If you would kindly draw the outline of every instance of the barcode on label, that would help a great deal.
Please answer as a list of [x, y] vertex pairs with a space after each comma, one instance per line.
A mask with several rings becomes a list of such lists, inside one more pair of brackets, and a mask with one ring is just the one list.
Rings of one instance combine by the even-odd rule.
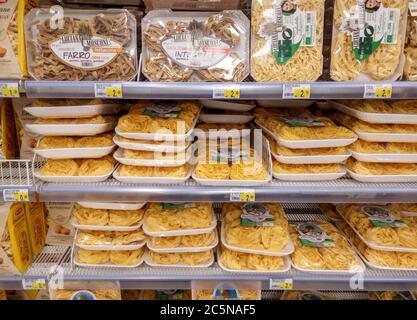
[[212, 94], [213, 99], [240, 99], [241, 93], [240, 89], [240, 85], [236, 84], [232, 84], [234, 85], [214, 85], [213, 88], [213, 96]]
[[28, 189], [4, 189], [3, 192], [3, 200], [6, 202], [28, 202], [29, 200], [29, 194]]
[[394, 12], [392, 11], [390, 11], [389, 16], [389, 20], [394, 20]]
[[312, 17], [311, 13], [307, 12], [306, 15], [306, 22], [307, 24], [311, 24], [311, 17]]
[[46, 289], [46, 280], [44, 279], [34, 279], [36, 280], [28, 279], [23, 279], [22, 282], [22, 286], [24, 290], [41, 290]]
[[98, 98], [121, 98], [123, 97], [122, 88], [122, 84], [120, 83], [95, 83], [95, 97]]
[[379, 98], [382, 99], [388, 99], [392, 97], [393, 92], [392, 85], [390, 84], [365, 84], [364, 91], [364, 98], [371, 99]]

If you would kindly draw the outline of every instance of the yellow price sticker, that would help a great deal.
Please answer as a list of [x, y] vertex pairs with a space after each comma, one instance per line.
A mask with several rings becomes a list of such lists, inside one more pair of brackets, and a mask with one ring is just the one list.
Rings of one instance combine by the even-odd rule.
[[19, 202], [28, 202], [29, 200], [29, 194], [27, 190], [25, 191], [17, 191], [13, 193], [13, 197], [14, 201]]
[[254, 202], [256, 198], [255, 191], [254, 189], [234, 189], [230, 190], [230, 201], [235, 202]]
[[8, 98], [16, 97], [20, 97], [18, 85], [10, 84], [6, 84], [2, 86], [2, 92], [1, 90], [2, 96], [3, 97], [10, 97]]
[[240, 194], [240, 201], [246, 201], [251, 202], [255, 201], [255, 192], [244, 192]]
[[224, 98], [237, 99], [241, 98], [240, 97], [240, 88], [232, 88], [230, 89], [224, 89], [224, 95], [223, 93]]
[[122, 88], [120, 87], [106, 87], [105, 92], [106, 97], [113, 98], [117, 98], [115, 97], [121, 98], [122, 96]]
[[392, 87], [388, 86], [377, 86], [379, 87], [375, 87], [375, 97], [378, 98], [391, 98], [392, 96]]
[[293, 280], [291, 279], [270, 279], [270, 289], [273, 290], [293, 290]]
[[311, 91], [310, 87], [294, 87], [293, 90], [293, 97], [296, 98], [303, 98], [307, 99], [310, 98]]
[[28, 279], [23, 279], [22, 282], [22, 286], [24, 290], [41, 290], [46, 289], [47, 285], [46, 280], [44, 279], [34, 279], [36, 280]]

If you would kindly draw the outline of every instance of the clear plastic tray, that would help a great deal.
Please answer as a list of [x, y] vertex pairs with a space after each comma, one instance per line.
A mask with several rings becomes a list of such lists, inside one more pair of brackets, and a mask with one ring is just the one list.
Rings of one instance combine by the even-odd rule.
[[351, 144], [359, 138], [356, 136], [354, 138], [342, 139], [332, 139], [310, 140], [288, 140], [278, 137], [272, 132], [268, 129], [261, 125], [255, 120], [255, 123], [270, 136], [276, 140], [279, 144], [288, 148], [295, 149], [314, 148], [337, 147], [343, 147]]
[[351, 150], [350, 150], [352, 154], [353, 158], [358, 159], [356, 160], [365, 162], [400, 163], [417, 163], [417, 154], [398, 154], [400, 153], [394, 154], [388, 154], [366, 153], [361, 153]]
[[236, 115], [214, 114], [200, 114], [199, 119], [204, 122], [207, 123], [217, 123], [221, 124], [225, 123], [229, 124], [244, 124], [250, 122], [254, 117], [254, 115]]
[[182, 159], [159, 160], [159, 159], [155, 160], [126, 158], [123, 157], [122, 150], [118, 149], [113, 155], [116, 160], [122, 164], [136, 166], [159, 167], [173, 167], [185, 165], [186, 163], [190, 162], [193, 149], [191, 146], [184, 155], [179, 157]]
[[288, 244], [279, 252], [273, 252], [269, 250], [261, 250], [238, 247], [228, 244], [225, 238], [225, 227], [224, 223], [222, 223], [221, 228], [221, 240], [222, 244], [229, 250], [247, 253], [264, 255], [273, 256], [287, 256], [293, 253], [295, 249], [292, 241], [290, 238]]
[[215, 228], [215, 238], [213, 242], [210, 245], [202, 247], [186, 247], [166, 248], [156, 248], [151, 245], [151, 242], [149, 238], [146, 244], [148, 249], [155, 252], [162, 253], [174, 253], [195, 252], [200, 252], [207, 251], [213, 249], [218, 245], [219, 241], [217, 231]]
[[266, 107], [280, 107], [284, 108], [291, 107], [298, 107], [305, 108], [310, 106], [314, 104], [315, 102], [316, 101], [308, 100], [256, 100], [256, 101], [259, 106]]
[[417, 270], [417, 266], [416, 268], [404, 268], [380, 266], [374, 264], [368, 261], [359, 251], [360, 250], [355, 250], [356, 252], [359, 256], [365, 263], [369, 268], [380, 270], [400, 271], [415, 271]]
[[145, 263], [150, 266], [153, 267], [160, 267], [164, 268], [165, 267], [170, 268], [174, 267], [175, 268], [207, 268], [211, 266], [214, 262], [214, 254], [212, 254], [212, 258], [208, 263], [200, 265], [188, 265], [182, 264], [168, 265], [164, 265], [153, 263], [150, 259], [149, 255], [148, 254], [148, 249], [145, 253], [144, 258]]
[[146, 205], [146, 202], [140, 203], [128, 203], [108, 202], [78, 202], [76, 203], [85, 208], [99, 209], [118, 210], [138, 210], [142, 208], [142, 207]]
[[300, 174], [280, 174], [272, 172], [274, 178], [281, 180], [288, 181], [327, 181], [334, 180], [338, 179], [342, 177], [346, 174], [346, 169], [342, 169], [340, 172], [334, 173], [324, 173], [308, 174], [304, 173]]
[[144, 231], [146, 235], [154, 237], [165, 237], [176, 236], [195, 235], [208, 233], [213, 231], [217, 226], [217, 220], [215, 215], [213, 211], [212, 216], [212, 223], [210, 227], [198, 229], [184, 230], [178, 230], [156, 231], [150, 231], [146, 223], [146, 219], [147, 215], [145, 214], [143, 226], [143, 231]]
[[230, 101], [218, 100], [199, 100], [202, 105], [207, 108], [214, 109], [218, 109], [234, 111], [240, 111], [244, 112], [249, 111], [256, 107], [256, 103], [239, 103]]
[[190, 169], [186, 177], [150, 177], [128, 176], [121, 176], [120, 173], [120, 167], [118, 167], [114, 172], [112, 177], [119, 181], [124, 183], [143, 184], [180, 184], [184, 183], [188, 180], [190, 179], [193, 170], [191, 166]]
[[289, 164], [322, 164], [339, 163], [343, 162], [351, 156], [351, 153], [344, 155], [327, 155], [305, 156], [285, 156], [272, 153], [272, 156], [278, 161], [282, 163]]
[[138, 224], [131, 226], [102, 226], [90, 225], [78, 224], [76, 221], [74, 217], [70, 220], [71, 225], [75, 228], [80, 230], [91, 231], [134, 231], [139, 229], [143, 224], [143, 218]]
[[44, 158], [49, 159], [69, 159], [92, 158], [100, 158], [110, 154], [114, 150], [116, 146], [114, 144], [113, 146], [99, 147], [75, 148], [68, 148], [46, 149], [38, 149], [40, 148], [32, 149], [34, 153]]
[[32, 124], [26, 124], [26, 129], [33, 133], [44, 136], [91, 136], [96, 135], [110, 131], [114, 129], [115, 125], [114, 123], [94, 124]]
[[360, 139], [363, 140], [373, 142], [396, 142], [413, 143], [417, 143], [417, 133], [415, 134], [392, 133], [373, 133], [361, 131], [353, 129]]
[[217, 250], [217, 262], [220, 268], [227, 272], [253, 274], [270, 274], [281, 273], [289, 271], [291, 267], [291, 263], [289, 257], [284, 255], [283, 259], [284, 261], [284, 265], [282, 269], [272, 270], [246, 270], [230, 269], [224, 266], [220, 258], [220, 250]]
[[120, 141], [116, 135], [113, 139], [114, 143], [120, 147], [126, 149], [136, 150], [143, 151], [164, 152], [169, 153], [174, 153], [183, 152], [190, 146], [191, 142], [187, 141], [179, 145], [169, 144], [165, 142], [162, 144], [148, 144], [144, 143], [128, 142]]
[[371, 123], [399, 124], [417, 124], [417, 115], [413, 114], [399, 114], [377, 113], [365, 112], [357, 110], [336, 102], [332, 101], [331, 103], [334, 108], [358, 119]]
[[347, 171], [352, 178], [360, 182], [370, 182], [385, 183], [389, 183], [393, 182], [396, 183], [417, 182], [417, 175], [364, 175], [355, 173], [347, 168]]
[[77, 243], [78, 229], [74, 239], [74, 245], [82, 249], [96, 251], [103, 251], [101, 250], [108, 251], [126, 251], [137, 250], [141, 248], [146, 245], [146, 240], [136, 244], [122, 245], [111, 245], [113, 244], [107, 245], [85, 245]]
[[133, 265], [116, 265], [111, 263], [105, 264], [86, 264], [78, 262], [76, 257], [77, 255], [77, 248], [73, 248], [72, 257], [73, 264], [80, 267], [100, 268], [124, 268], [122, 269], [131, 268], [135, 268], [143, 264], [144, 260], [145, 252], [137, 264]]
[[359, 231], [346, 219], [340, 210], [339, 206], [336, 206], [336, 208], [343, 219], [350, 227], [356, 234], [361, 240], [364, 243], [369, 247], [376, 250], [383, 251], [391, 251], [402, 252], [413, 253], [417, 253], [417, 248], [398, 247], [396, 246], [383, 246], [369, 241], [365, 239]]
[[357, 270], [314, 270], [306, 269], [298, 267], [294, 264], [292, 260], [291, 261], [291, 266], [295, 269], [302, 272], [320, 274], [340, 274], [353, 275], [357, 273], [361, 273], [365, 272], [366, 268], [364, 264], [358, 256], [358, 259], [360, 264], [360, 268]]
[[119, 112], [123, 109], [123, 105], [119, 104], [99, 104], [95, 105], [86, 105], [64, 106], [54, 106], [32, 107], [25, 107], [24, 110], [30, 114], [35, 117], [44, 118], [74, 118], [74, 114], [78, 118], [83, 118], [92, 117], [97, 115], [101, 115], [114, 114]]

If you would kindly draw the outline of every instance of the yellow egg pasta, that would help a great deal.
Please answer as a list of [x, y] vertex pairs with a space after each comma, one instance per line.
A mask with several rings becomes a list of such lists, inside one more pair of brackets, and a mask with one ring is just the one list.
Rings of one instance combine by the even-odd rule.
[[168, 237], [150, 237], [149, 242], [153, 248], [165, 249], [168, 248], [191, 247], [203, 247], [210, 246], [214, 242], [217, 235], [215, 231], [211, 231], [213, 232], [195, 235], [174, 236]]
[[160, 253], [149, 251], [148, 254], [150, 261], [155, 264], [162, 265], [182, 265], [195, 266], [208, 264], [209, 262], [213, 260], [214, 255], [212, 249], [207, 251], [190, 253]]
[[348, 147], [350, 149], [359, 153], [384, 154], [417, 154], [417, 143], [409, 143], [379, 142], [370, 142], [363, 140], [358, 140]]
[[351, 158], [346, 162], [346, 167], [353, 172], [358, 174], [365, 175], [417, 175], [417, 163], [375, 163], [358, 161]]
[[281, 163], [273, 159], [273, 167], [272, 169], [274, 173], [279, 174], [310, 174], [333, 173], [339, 173], [343, 166], [337, 163], [327, 164], [287, 164]]

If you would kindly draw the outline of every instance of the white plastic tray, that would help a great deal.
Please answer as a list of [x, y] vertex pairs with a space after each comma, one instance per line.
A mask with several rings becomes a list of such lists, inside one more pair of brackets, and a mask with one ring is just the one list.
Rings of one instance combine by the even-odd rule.
[[235, 115], [215, 114], [200, 114], [200, 120], [206, 123], [217, 123], [221, 124], [225, 123], [236, 124], [244, 124], [250, 122], [254, 117], [254, 115]]
[[172, 153], [168, 156], [173, 159], [159, 160], [160, 159], [155, 160], [126, 158], [123, 157], [122, 149], [118, 149], [113, 155], [116, 160], [122, 164], [136, 166], [160, 167], [173, 167], [180, 166], [184, 165], [190, 161], [192, 153], [193, 146], [186, 151], [187, 153], [181, 156], [180, 155], [180, 159], [175, 159]]
[[219, 130], [215, 131], [215, 130], [204, 131], [198, 128], [196, 128], [194, 133], [197, 138], [204, 140], [216, 140], [220, 139], [224, 140], [229, 139], [238, 139], [246, 137], [250, 135], [251, 133], [251, 129], [246, 129], [240, 130], [236, 129], [228, 130]]
[[44, 176], [40, 175], [40, 172], [41, 168], [37, 168], [33, 167], [33, 175], [38, 179], [46, 182], [59, 183], [85, 183], [102, 182], [108, 179], [112, 174], [114, 172], [117, 165], [107, 174], [98, 176]]
[[284, 265], [282, 269], [270, 270], [246, 270], [230, 269], [224, 266], [220, 258], [220, 250], [217, 250], [217, 260], [219, 267], [225, 271], [230, 272], [237, 273], [264, 274], [270, 274], [281, 273], [289, 271], [291, 267], [291, 263], [289, 257], [284, 255], [283, 259], [284, 261]]
[[332, 101], [331, 103], [336, 109], [356, 118], [370, 123], [374, 123], [397, 124], [417, 124], [417, 115], [413, 114], [399, 114], [377, 113], [365, 112], [357, 110], [336, 102]]
[[217, 220], [215, 215], [213, 211], [212, 216], [212, 223], [210, 227], [198, 229], [184, 230], [173, 230], [154, 232], [156, 231], [150, 231], [146, 223], [146, 221], [147, 215], [145, 214], [143, 226], [143, 231], [144, 231], [146, 235], [154, 237], [164, 237], [177, 236], [194, 235], [203, 234], [211, 232], [216, 228], [217, 224]]
[[150, 177], [128, 176], [120, 176], [120, 167], [115, 170], [112, 177], [119, 181], [124, 183], [145, 184], [181, 184], [185, 182], [190, 179], [193, 170], [191, 166], [190, 169], [186, 177]]
[[351, 144], [359, 138], [356, 136], [354, 138], [344, 139], [332, 139], [310, 140], [288, 140], [278, 137], [272, 132], [268, 129], [261, 125], [255, 120], [255, 123], [270, 136], [274, 138], [279, 144], [288, 148], [296, 149], [313, 148], [337, 147], [343, 147]]
[[208, 263], [200, 265], [188, 265], [182, 264], [168, 265], [164, 265], [153, 263], [150, 259], [148, 252], [149, 251], [146, 251], [144, 256], [144, 260], [146, 264], [152, 267], [160, 267], [164, 268], [165, 267], [169, 268], [173, 267], [178, 268], [176, 267], [185, 268], [207, 268], [211, 266], [214, 262], [214, 254], [213, 252], [212, 257]]
[[336, 173], [327, 173], [305, 174], [284, 174], [272, 173], [274, 178], [281, 180], [288, 181], [328, 181], [337, 179], [343, 177], [346, 173], [346, 169], [341, 169], [341, 171]]
[[175, 145], [171, 143], [164, 142], [163, 144], [155, 144], [137, 143], [120, 141], [116, 135], [113, 139], [114, 143], [120, 147], [126, 149], [145, 151], [162, 152], [172, 153], [183, 152], [189, 147], [190, 143], [189, 141], [184, 141], [184, 143], [179, 145]]
[[127, 203], [107, 202], [77, 202], [79, 205], [85, 208], [99, 209], [118, 210], [137, 210], [141, 209], [145, 204], [146, 206], [146, 202], [140, 203]]
[[417, 133], [415, 134], [393, 133], [373, 133], [361, 131], [354, 129], [355, 133], [357, 134], [359, 138], [366, 141], [375, 142], [398, 142], [413, 143], [417, 143]]
[[219, 241], [217, 231], [215, 228], [215, 238], [213, 242], [210, 245], [202, 247], [186, 247], [166, 248], [156, 248], [151, 245], [151, 241], [149, 238], [146, 244], [148, 248], [152, 251], [160, 253], [174, 253], [195, 252], [200, 252], [207, 251], [213, 249], [218, 245]]
[[417, 154], [398, 154], [400, 153], [394, 154], [388, 154], [366, 153], [361, 153], [351, 150], [350, 150], [352, 154], [353, 158], [354, 158], [360, 161], [367, 162], [374, 162], [401, 163], [417, 163]]
[[305, 156], [285, 156], [272, 153], [272, 156], [278, 161], [282, 163], [289, 164], [322, 164], [339, 163], [343, 162], [351, 156], [351, 153], [343, 155], [327, 155]]
[[369, 268], [381, 270], [400, 271], [416, 271], [417, 269], [417, 268], [407, 268], [389, 267], [376, 265], [368, 261], [359, 251], [360, 250], [356, 250], [357, 253], [360, 257], [365, 263]]
[[99, 147], [75, 148], [68, 148], [46, 149], [33, 149], [34, 153], [42, 157], [49, 159], [69, 159], [92, 158], [100, 158], [105, 156], [109, 154], [114, 150], [116, 146], [114, 144], [113, 146]]
[[114, 129], [115, 125], [114, 123], [94, 124], [33, 124], [26, 124], [26, 129], [36, 134], [46, 136], [91, 136], [103, 133], [110, 131]]
[[291, 261], [291, 266], [295, 269], [302, 272], [312, 273], [319, 274], [340, 274], [353, 275], [357, 273], [363, 273], [366, 269], [365, 265], [364, 264], [358, 256], [358, 259], [360, 264], [360, 268], [357, 270], [314, 270], [306, 269], [298, 267], [294, 264], [292, 260]]
[[308, 107], [314, 104], [314, 101], [308, 100], [256, 100], [256, 101], [259, 106], [266, 107], [281, 107], [285, 108], [290, 107]]
[[343, 219], [363, 242], [369, 247], [376, 250], [383, 251], [393, 251], [400, 252], [417, 253], [417, 248], [395, 247], [397, 246], [383, 246], [369, 241], [365, 239], [362, 235], [344, 216], [340, 211], [339, 206], [336, 206], [336, 208], [339, 212]]
[[242, 252], [246, 253], [257, 254], [272, 256], [287, 256], [293, 253], [295, 249], [292, 241], [290, 237], [288, 244], [279, 252], [272, 252], [269, 250], [261, 250], [238, 247], [228, 244], [225, 238], [225, 225], [226, 224], [222, 223], [221, 228], [221, 241], [224, 246], [228, 249], [234, 251]]
[[228, 101], [218, 100], [200, 100], [200, 102], [204, 107], [212, 109], [218, 109], [234, 111], [249, 111], [256, 107], [256, 104], [245, 104]]
[[81, 267], [100, 268], [124, 268], [122, 269], [130, 268], [134, 268], [140, 266], [144, 261], [144, 257], [146, 253], [147, 252], [144, 253], [137, 264], [133, 265], [116, 265], [111, 263], [107, 264], [87, 264], [81, 263], [77, 261], [77, 254], [76, 256], [77, 249], [73, 249], [73, 261], [74, 265]]
[[134, 231], [140, 228], [143, 224], [143, 218], [138, 224], [131, 226], [102, 226], [78, 224], [73, 216], [70, 221], [71, 225], [75, 228], [80, 230], [93, 231]]
[[102, 115], [113, 114], [117, 113], [122, 110], [123, 106], [120, 104], [99, 104], [95, 105], [88, 105], [66, 106], [54, 106], [32, 107], [25, 107], [24, 110], [30, 114], [35, 117], [44, 118], [74, 118], [74, 114], [78, 118], [83, 118], [92, 117], [98, 115]]
[[348, 169], [347, 170], [347, 171], [352, 178], [360, 182], [370, 182], [387, 183], [396, 182], [400, 183], [413, 182], [417, 182], [417, 175], [364, 175], [355, 173]]
[[146, 245], [146, 240], [136, 244], [122, 245], [114, 245], [110, 244], [106, 245], [89, 245], [79, 244], [77, 241], [78, 233], [78, 229], [74, 239], [74, 244], [79, 248], [87, 250], [100, 251], [104, 250], [105, 251], [126, 251], [137, 250], [141, 248]]

